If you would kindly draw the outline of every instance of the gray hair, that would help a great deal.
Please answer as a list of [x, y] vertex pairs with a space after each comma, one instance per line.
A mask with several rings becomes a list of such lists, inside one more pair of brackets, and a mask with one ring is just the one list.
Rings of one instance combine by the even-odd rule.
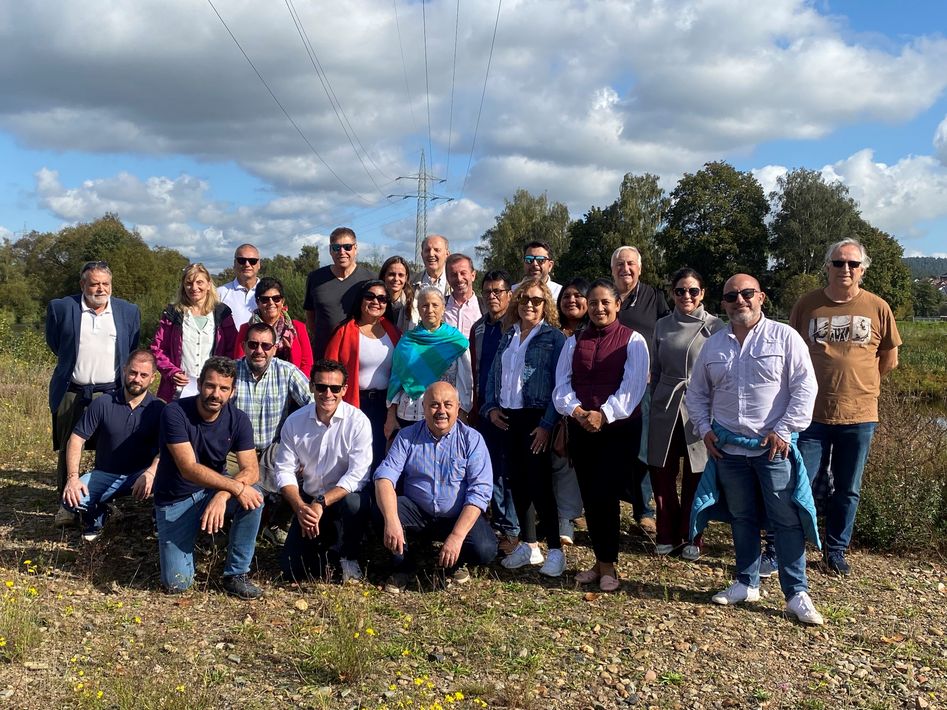
[[826, 251], [824, 265], [827, 267], [830, 263], [835, 252], [845, 246], [851, 245], [856, 247], [860, 250], [862, 266], [863, 270], [867, 270], [871, 263], [871, 259], [868, 255], [866, 250], [863, 244], [854, 238], [847, 238], [831, 244]]
[[446, 307], [446, 298], [443, 292], [436, 285], [426, 285], [420, 289], [417, 295], [417, 301], [419, 305], [426, 295], [432, 294], [436, 295], [440, 300], [442, 304]]
[[91, 261], [84, 263], [80, 270], [80, 282], [84, 282], [88, 273], [95, 271], [100, 271], [106, 273], [111, 277], [112, 276], [112, 272], [107, 262], [103, 261]]
[[613, 270], [622, 252], [628, 250], [633, 251], [638, 257], [640, 267], [642, 259], [640, 251], [636, 246], [625, 245], [617, 248], [612, 254], [610, 260], [610, 265]]

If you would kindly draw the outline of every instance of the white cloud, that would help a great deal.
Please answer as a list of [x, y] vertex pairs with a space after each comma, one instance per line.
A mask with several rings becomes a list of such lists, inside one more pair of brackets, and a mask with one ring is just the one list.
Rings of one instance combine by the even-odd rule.
[[933, 141], [936, 155], [943, 165], [947, 166], [947, 116], [946, 116], [937, 127]]

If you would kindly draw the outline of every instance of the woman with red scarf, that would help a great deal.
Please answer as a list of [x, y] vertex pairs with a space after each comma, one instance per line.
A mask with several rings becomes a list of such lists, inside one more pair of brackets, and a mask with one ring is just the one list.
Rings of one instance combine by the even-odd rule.
[[275, 356], [296, 365], [309, 379], [313, 358], [309, 335], [304, 323], [289, 317], [283, 291], [283, 285], [278, 279], [271, 277], [263, 277], [258, 282], [255, 289], [257, 307], [247, 324], [241, 325], [234, 351], [234, 359], [244, 358], [243, 345], [247, 330], [251, 324], [262, 322], [272, 326], [276, 332], [277, 351]]

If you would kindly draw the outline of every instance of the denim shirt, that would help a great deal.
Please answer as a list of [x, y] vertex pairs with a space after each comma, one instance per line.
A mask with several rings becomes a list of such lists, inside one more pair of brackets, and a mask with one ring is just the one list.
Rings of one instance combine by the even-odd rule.
[[[555, 384], [555, 372], [560, 353], [565, 342], [565, 337], [559, 330], [548, 323], [544, 322], [538, 326], [540, 329], [528, 345], [525, 358], [525, 366], [522, 375], [524, 408], [537, 408], [546, 409], [539, 425], [550, 432], [559, 418], [552, 399], [552, 394]], [[480, 411], [482, 417], [488, 418], [490, 411], [498, 407], [501, 382], [500, 371], [502, 364], [502, 355], [509, 345], [514, 335], [514, 329], [510, 328], [501, 338], [488, 378], [483, 405]]]

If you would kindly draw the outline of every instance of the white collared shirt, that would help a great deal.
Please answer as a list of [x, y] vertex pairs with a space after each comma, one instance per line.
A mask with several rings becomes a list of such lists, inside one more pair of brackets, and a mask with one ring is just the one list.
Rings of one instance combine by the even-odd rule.
[[[761, 316], [761, 320], [750, 330], [741, 346], [730, 326], [712, 335], [705, 343], [694, 366], [687, 392], [686, 403], [689, 416], [701, 438], [711, 431], [713, 421], [739, 435], [755, 438], [774, 432], [787, 443], [793, 433], [806, 429], [810, 424], [817, 391], [817, 383], [807, 346], [799, 334], [790, 327]], [[750, 450], [727, 445], [722, 450], [733, 455], [760, 455], [769, 449]]]
[[509, 344], [501, 356], [501, 388], [499, 400], [500, 406], [506, 409], [523, 409], [523, 378], [527, 348], [530, 342], [541, 329], [540, 324], [533, 327], [522, 342], [520, 336], [521, 330], [519, 322], [513, 325], [513, 334]]
[[241, 285], [236, 278], [234, 280], [224, 285], [217, 287], [217, 293], [219, 301], [227, 305], [231, 310], [235, 326], [237, 330], [249, 320], [257, 306], [255, 294], [255, 287], [248, 288]]
[[359, 491], [369, 481], [369, 471], [372, 461], [372, 436], [371, 425], [366, 415], [348, 403], [341, 401], [327, 426], [317, 419], [316, 404], [310, 404], [289, 416], [283, 424], [274, 460], [274, 475], [277, 486], [299, 485], [296, 475], [298, 469], [302, 468], [302, 489], [311, 496], [323, 495], [337, 485], [349, 492]]
[[76, 363], [72, 373], [71, 381], [78, 385], [88, 385], [115, 383], [116, 373], [116, 348], [117, 334], [110, 298], [103, 312], [98, 313], [86, 304], [84, 298], [80, 298], [81, 309], [80, 326]]

